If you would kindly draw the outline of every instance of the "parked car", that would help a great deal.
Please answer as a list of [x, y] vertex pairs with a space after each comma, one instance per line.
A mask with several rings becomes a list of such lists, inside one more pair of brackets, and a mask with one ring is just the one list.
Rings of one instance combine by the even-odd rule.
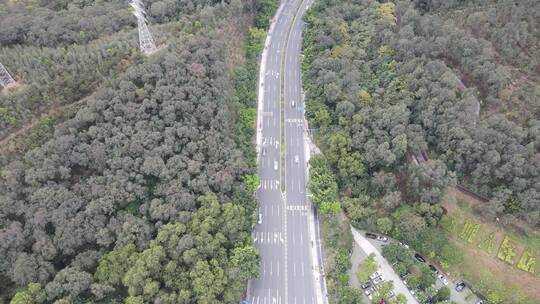
[[377, 240], [384, 242], [387, 242], [388, 240], [388, 238], [384, 236], [377, 236]]
[[439, 273], [438, 277], [444, 285], [448, 285], [448, 281], [445, 276], [441, 273]]
[[466, 287], [466, 284], [462, 281], [458, 283], [457, 282], [455, 289], [455, 290], [459, 292], [463, 291]]
[[365, 296], [367, 296], [371, 295], [374, 291], [375, 290], [371, 287], [367, 289], [363, 292], [367, 295]]
[[409, 245], [405, 244], [406, 243], [399, 242], [399, 244], [402, 248], [409, 249], [410, 248]]
[[377, 239], [377, 235], [369, 232], [366, 232], [365, 236], [368, 238], [375, 239]]
[[382, 276], [379, 276], [372, 280], [374, 284], [378, 284], [382, 282], [383, 280], [384, 282], [384, 276], [380, 275]]
[[375, 271], [374, 273], [370, 275], [370, 279], [372, 279], [372, 280], [382, 275], [381, 274], [379, 271]]
[[476, 304], [484, 304], [484, 301], [483, 300], [479, 300], [474, 303]]
[[415, 253], [414, 257], [420, 262], [424, 262], [425, 264], [426, 260], [418, 253]]
[[366, 289], [371, 287], [372, 285], [370, 281], [366, 282], [361, 285], [362, 289]]
[[430, 271], [431, 270], [434, 272], [438, 273], [438, 271], [433, 265], [429, 264]]
[[400, 274], [399, 275], [399, 276], [402, 280], [406, 278], [408, 275], [408, 273], [402, 273]]

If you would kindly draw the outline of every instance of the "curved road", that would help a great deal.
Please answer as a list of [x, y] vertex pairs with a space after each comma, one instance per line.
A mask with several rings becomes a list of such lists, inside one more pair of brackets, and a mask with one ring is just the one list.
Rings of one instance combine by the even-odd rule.
[[[284, 0], [281, 5], [273, 21], [266, 41], [261, 63], [259, 90], [257, 137], [259, 172], [261, 184], [256, 194], [260, 205], [259, 213], [263, 222], [257, 225], [254, 233], [255, 245], [261, 255], [261, 276], [249, 282], [247, 297], [248, 302], [254, 304], [279, 304], [283, 303], [298, 304], [326, 303], [323, 293], [324, 283], [319, 280], [319, 266], [317, 253], [318, 239], [315, 233], [317, 223], [314, 220], [313, 211], [306, 197], [306, 188], [307, 180], [304, 127], [300, 62], [303, 24], [301, 17], [313, 0]], [[285, 172], [285, 180], [280, 179], [283, 168]], [[281, 123], [285, 123], [282, 135]], [[280, 192], [283, 185], [286, 192]], [[281, 147], [283, 141], [286, 147]]]

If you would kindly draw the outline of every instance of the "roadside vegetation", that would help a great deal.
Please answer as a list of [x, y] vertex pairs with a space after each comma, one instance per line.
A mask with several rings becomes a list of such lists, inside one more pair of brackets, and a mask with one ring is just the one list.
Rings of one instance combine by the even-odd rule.
[[[444, 194], [458, 182], [489, 198], [489, 202], [475, 207], [485, 222], [509, 223], [517, 219], [533, 230], [540, 220], [539, 155], [540, 145], [538, 95], [538, 52], [534, 46], [539, 37], [534, 28], [538, 3], [528, 2], [515, 5], [509, 1], [400, 1], [390, 2], [341, 0], [337, 1], [316, 1], [304, 18], [307, 24], [303, 52], [303, 77], [306, 95], [306, 115], [314, 134], [316, 143], [323, 153], [333, 178], [317, 183], [321, 189], [331, 189], [333, 179], [338, 189], [321, 201], [334, 202], [344, 210], [352, 225], [362, 229], [388, 234], [409, 245], [445, 270], [472, 261], [457, 242], [449, 241], [456, 236], [446, 228], [452, 223], [441, 203]], [[536, 270], [530, 271], [532, 262], [538, 258], [538, 252], [515, 247], [511, 237], [507, 242], [500, 241], [504, 248], [499, 261], [511, 261], [523, 269], [520, 276], [536, 276]], [[495, 281], [472, 281], [489, 303], [534, 303], [539, 297], [520, 295], [510, 290], [504, 297], [487, 296], [486, 291], [495, 292], [501, 284]], [[474, 222], [467, 224], [459, 239], [467, 243], [481, 230]], [[411, 159], [423, 150], [428, 154], [429, 160], [416, 163]], [[485, 26], [475, 32], [477, 17], [488, 21], [493, 27]], [[462, 29], [456, 20], [464, 20], [468, 21]], [[432, 299], [439, 295], [427, 292]]]
[[[171, 303], [238, 303], [245, 290], [247, 281], [259, 274], [259, 255], [253, 247], [250, 235], [256, 203], [253, 193], [257, 185], [254, 150], [254, 117], [257, 63], [264, 37], [264, 28], [247, 29], [255, 22], [268, 21], [277, 2], [223, 1], [151, 1], [147, 4], [152, 20], [162, 22], [168, 39], [165, 48], [148, 58], [136, 54], [136, 32], [130, 34], [134, 45], [126, 54], [135, 60], [123, 61], [118, 55], [108, 67], [93, 63], [95, 56], [81, 64], [81, 68], [94, 65], [106, 72], [89, 85], [68, 86], [82, 96], [98, 91], [69, 117], [62, 117], [60, 122], [45, 118], [24, 134], [37, 137], [25, 154], [6, 162], [0, 176], [0, 303]], [[134, 24], [126, 8], [129, 24], [85, 38], [64, 36], [52, 30], [38, 33], [51, 35], [51, 40], [24, 35], [1, 44], [9, 46], [1, 54], [19, 61], [12, 49], [19, 48], [23, 54], [33, 45], [47, 46], [43, 51], [52, 61], [35, 61], [53, 67], [59, 63], [53, 58], [66, 59], [78, 43], [88, 43], [87, 52], [107, 38], [95, 38], [108, 34], [123, 39], [122, 30]], [[24, 7], [1, 5], [0, 14], [17, 13], [20, 19], [10, 19], [9, 26], [15, 26], [26, 20], [32, 24], [50, 20], [39, 15], [66, 16], [77, 21], [73, 27], [66, 26], [65, 31], [81, 32], [76, 28], [80, 13], [92, 12], [93, 1], [66, 5], [58, 1], [21, 3]], [[25, 100], [24, 92], [47, 77], [48, 69], [44, 67], [34, 80], [28, 75], [21, 93], [5, 97]], [[90, 68], [78, 70], [82, 79], [97, 71]], [[48, 86], [35, 88], [35, 92], [46, 94]], [[109, 5], [125, 6], [124, 2], [113, 2]], [[29, 111], [28, 121], [38, 113]], [[68, 75], [58, 76], [66, 79], [76, 77]], [[108, 12], [104, 18], [115, 19]], [[69, 99], [72, 93], [62, 92]]]
[[359, 290], [349, 287], [349, 282], [350, 278], [348, 272], [352, 265], [349, 257], [352, 252], [353, 238], [348, 221], [337, 204], [337, 209], [320, 209], [324, 202], [336, 202], [337, 196], [334, 177], [330, 172], [325, 156], [320, 154], [311, 157], [309, 164], [310, 168], [309, 172], [308, 191], [311, 200], [319, 212], [322, 243], [323, 247], [324, 271], [329, 301], [331, 303], [340, 303], [351, 304], [360, 303], [361, 299], [361, 294]]

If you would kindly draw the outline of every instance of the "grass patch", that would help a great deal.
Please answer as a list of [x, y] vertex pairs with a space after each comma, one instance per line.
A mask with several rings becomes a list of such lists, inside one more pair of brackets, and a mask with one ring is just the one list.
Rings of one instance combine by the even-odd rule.
[[449, 242], [455, 245], [457, 249], [463, 253], [463, 261], [457, 264], [449, 265], [448, 272], [455, 278], [463, 278], [468, 282], [491, 303], [540, 303], [540, 267], [536, 261], [540, 255], [540, 234], [534, 228], [516, 229], [514, 225], [508, 225], [495, 221], [490, 221], [475, 213], [475, 206], [480, 203], [472, 199], [467, 199], [449, 190], [442, 203], [447, 212], [446, 219], [449, 224], [450, 236]]

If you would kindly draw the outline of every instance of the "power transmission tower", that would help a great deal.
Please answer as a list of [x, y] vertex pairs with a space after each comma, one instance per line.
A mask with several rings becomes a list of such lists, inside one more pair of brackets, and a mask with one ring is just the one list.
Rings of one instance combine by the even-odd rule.
[[0, 85], [5, 88], [16, 83], [15, 81], [3, 65], [0, 62]]
[[139, 38], [140, 48], [142, 52], [146, 54], [150, 54], [157, 50], [157, 49], [150, 32], [147, 25], [146, 14], [145, 10], [144, 5], [141, 0], [134, 0], [129, 4], [134, 8], [133, 15], [137, 18], [138, 26]]

